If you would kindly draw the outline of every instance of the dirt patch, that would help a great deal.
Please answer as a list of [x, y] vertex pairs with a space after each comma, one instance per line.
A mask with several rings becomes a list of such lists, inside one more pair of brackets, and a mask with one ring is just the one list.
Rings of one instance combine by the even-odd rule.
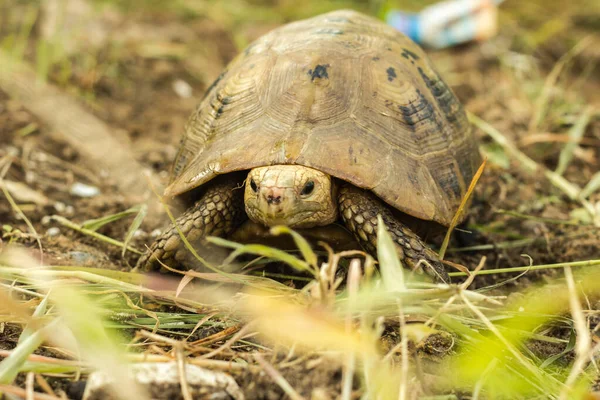
[[[573, 17], [574, 30], [568, 40], [548, 39], [529, 49], [508, 27], [487, 44], [466, 46], [430, 53], [436, 66], [468, 110], [495, 127], [524, 154], [540, 165], [540, 171], [529, 173], [481, 129], [475, 129], [489, 163], [477, 187], [466, 226], [473, 234], [455, 233], [447, 259], [473, 268], [486, 256], [485, 270], [596, 259], [600, 257], [600, 231], [586, 220], [585, 207], [546, 178], [541, 169], [555, 171], [560, 165], [565, 142], [587, 108], [600, 106], [600, 82], [595, 64], [600, 58], [592, 44], [577, 54], [553, 83], [547, 77], [566, 52], [597, 27], [597, 21], [576, 13]], [[176, 12], [149, 10], [113, 17], [110, 34], [92, 48], [76, 48], [49, 69], [48, 81], [81, 100], [90, 112], [106, 122], [118, 139], [132, 147], [135, 158], [166, 183], [184, 125], [206, 89], [238, 51], [236, 43], [252, 40], [276, 23], [232, 29], [207, 15], [191, 17]], [[41, 239], [46, 264], [88, 266], [130, 271], [139, 256], [129, 251], [123, 258], [120, 248], [70, 229], [49, 217], [57, 215], [78, 224], [129, 209], [140, 203], [120, 191], [83, 159], [76, 149], [56, 139], [50, 127], [0, 90], [0, 159], [4, 160], [3, 180], [21, 184], [34, 194], [20, 187], [10, 192]], [[278, 370], [302, 396], [325, 399], [334, 397], [341, 391], [341, 365], [322, 357], [313, 357]], [[558, 175], [583, 188], [600, 169], [600, 119], [593, 113], [567, 167]], [[35, 235], [8, 201], [0, 201], [1, 249], [11, 243], [37, 251]], [[514, 273], [478, 277], [471, 288], [480, 288], [507, 281], [498, 293], [516, 292], [563, 274], [561, 269], [529, 271], [524, 277], [513, 281]], [[267, 373], [246, 371], [232, 373], [249, 398], [284, 399], [284, 393]], [[440, 359], [454, 351], [450, 335], [440, 334], [409, 350], [433, 370]], [[573, 332], [569, 326], [548, 327], [547, 335], [560, 341], [530, 341], [530, 352], [543, 359], [564, 351]], [[130, 244], [140, 250], [151, 243], [167, 220], [164, 214], [150, 213]], [[123, 241], [134, 215], [103, 226], [98, 233]], [[1, 324], [0, 349], [9, 350], [15, 347], [21, 329], [13, 324]], [[387, 351], [399, 343], [397, 325], [383, 336], [383, 345]], [[78, 385], [59, 378], [48, 380], [53, 388], [75, 393]], [[188, 340], [198, 340], [217, 334], [222, 327], [201, 328]], [[26, 50], [26, 60], [35, 65], [38, 61], [34, 49], [39, 38], [33, 37]], [[600, 204], [600, 195], [597, 191], [586, 198], [590, 205]], [[75, 189], [79, 184], [96, 194], [85, 198]], [[572, 359], [572, 352], [566, 352], [562, 364]], [[548, 98], [542, 105], [539, 99], [546, 90]], [[539, 22], [526, 20], [521, 29]], [[599, 325], [595, 318], [590, 318], [590, 327]], [[291, 286], [290, 279], [279, 280]], [[533, 121], [540, 112], [543, 118]]]

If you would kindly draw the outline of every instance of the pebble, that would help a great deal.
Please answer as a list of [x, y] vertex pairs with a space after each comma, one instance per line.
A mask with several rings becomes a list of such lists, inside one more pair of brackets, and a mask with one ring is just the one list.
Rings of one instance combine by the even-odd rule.
[[[178, 364], [173, 362], [165, 363], [139, 363], [128, 366], [126, 370], [118, 372], [124, 374], [132, 381], [154, 394], [153, 398], [158, 400], [174, 398], [183, 398], [181, 392], [181, 379]], [[230, 375], [223, 372], [210, 370], [188, 364], [183, 367], [186, 381], [192, 398], [244, 400], [245, 396], [234, 379]], [[119, 397], [113, 394], [107, 389], [114, 381], [114, 377], [103, 371], [95, 371], [89, 376], [83, 396], [83, 400], [103, 398], [113, 400], [111, 399], [123, 398], [124, 392]], [[117, 373], [113, 371], [113, 375]]]
[[97, 187], [81, 183], [82, 182], [75, 182], [71, 187], [70, 194], [80, 197], [93, 197], [99, 195], [100, 191]]
[[152, 238], [156, 238], [160, 236], [162, 232], [162, 230], [160, 229], [154, 229], [150, 234], [150, 235]]
[[91, 262], [98, 261], [97, 257], [89, 253], [80, 251], [72, 251], [67, 254], [73, 261], [74, 261], [78, 263], [85, 264]]
[[63, 213], [65, 211], [66, 207], [67, 206], [63, 203], [61, 202], [57, 202], [53, 204], [55, 209], [58, 213]]
[[57, 227], [52, 227], [47, 230], [46, 234], [51, 237], [54, 236], [56, 236], [60, 234], [60, 229]]
[[182, 98], [188, 98], [192, 97], [193, 88], [185, 81], [180, 79], [178, 79], [174, 81], [172, 85], [173, 89], [178, 96]]
[[138, 229], [133, 233], [133, 238], [144, 238], [148, 235], [147, 234], [144, 230]]

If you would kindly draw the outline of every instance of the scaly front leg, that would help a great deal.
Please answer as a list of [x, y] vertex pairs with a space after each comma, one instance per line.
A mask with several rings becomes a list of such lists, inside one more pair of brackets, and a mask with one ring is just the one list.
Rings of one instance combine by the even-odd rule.
[[[244, 210], [244, 192], [238, 179], [224, 177], [216, 182], [207, 184], [206, 190], [198, 201], [181, 215], [175, 222], [190, 243], [195, 247], [207, 245], [203, 238], [210, 236], [227, 237], [248, 218]], [[152, 245], [148, 251], [140, 258], [137, 264], [138, 268], [145, 271], [158, 270], [162, 267], [158, 260], [168, 266], [173, 267], [182, 265], [190, 269], [196, 261], [181, 239], [175, 226], [171, 225]]]
[[376, 257], [377, 251], [377, 215], [380, 214], [396, 246], [398, 256], [403, 263], [412, 269], [416, 268], [420, 260], [426, 261], [431, 267], [422, 262], [420, 264], [427, 274], [431, 276], [437, 281], [450, 282], [449, 277], [436, 253], [411, 230], [396, 218], [384, 203], [370, 192], [345, 183], [340, 188], [338, 200], [340, 213], [345, 224], [367, 251]]

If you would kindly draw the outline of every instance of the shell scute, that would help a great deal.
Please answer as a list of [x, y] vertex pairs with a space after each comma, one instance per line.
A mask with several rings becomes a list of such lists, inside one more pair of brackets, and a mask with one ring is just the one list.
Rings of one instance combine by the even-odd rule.
[[393, 207], [419, 218], [449, 224], [480, 161], [475, 141], [463, 109], [451, 90], [438, 75], [423, 51], [408, 38], [378, 20], [352, 11], [337, 11], [309, 19], [288, 24], [265, 35], [252, 44], [229, 64], [226, 71], [208, 89], [196, 112], [190, 117], [172, 173], [172, 182], [166, 191], [166, 195], [177, 195], [202, 184], [220, 174], [272, 164], [297, 164], [315, 168], [373, 192]]

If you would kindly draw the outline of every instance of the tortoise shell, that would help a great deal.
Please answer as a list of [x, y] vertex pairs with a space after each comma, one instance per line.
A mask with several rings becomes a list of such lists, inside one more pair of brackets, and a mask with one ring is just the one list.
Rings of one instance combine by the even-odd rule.
[[267, 165], [296, 164], [314, 168], [373, 192], [394, 208], [418, 218], [449, 224], [480, 162], [477, 146], [463, 108], [453, 93], [435, 71], [425, 53], [407, 37], [380, 21], [353, 11], [341, 10], [285, 25], [261, 37], [233, 60], [207, 91], [199, 106], [189, 119], [172, 171], [172, 180], [165, 193], [168, 197], [181, 194], [207, 182], [218, 175]]

